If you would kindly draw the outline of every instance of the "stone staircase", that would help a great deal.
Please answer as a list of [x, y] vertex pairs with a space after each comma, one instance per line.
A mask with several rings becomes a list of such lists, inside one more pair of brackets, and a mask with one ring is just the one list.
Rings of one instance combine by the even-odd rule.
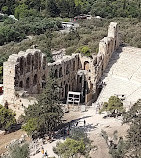
[[116, 51], [118, 52], [114, 52], [106, 69], [101, 78], [102, 81], [106, 83], [106, 85], [102, 90], [97, 100], [97, 102], [103, 102], [108, 101], [109, 97], [115, 95], [125, 95], [126, 97], [126, 101], [124, 102], [136, 102], [141, 96], [141, 53], [141, 49], [137, 49], [132, 47], [123, 47], [122, 50], [122, 52]]

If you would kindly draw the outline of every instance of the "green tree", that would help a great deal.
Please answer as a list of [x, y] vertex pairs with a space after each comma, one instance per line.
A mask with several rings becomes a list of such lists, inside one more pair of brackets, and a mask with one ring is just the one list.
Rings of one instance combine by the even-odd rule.
[[39, 11], [38, 13], [37, 10], [29, 8], [28, 9], [28, 5], [24, 4], [20, 4], [22, 5], [18, 5], [15, 9], [15, 13], [14, 14], [17, 19], [23, 18], [31, 16], [37, 17], [39, 15]]
[[102, 130], [101, 133], [102, 136], [105, 140], [109, 149], [109, 153], [111, 154], [112, 158], [124, 158], [124, 157], [126, 153], [126, 143], [123, 139], [122, 137], [118, 137], [117, 135], [117, 131], [114, 131], [113, 136], [113, 140], [109, 141], [109, 139], [107, 133], [107, 132]]
[[59, 10], [57, 4], [55, 0], [46, 0], [46, 9], [45, 7], [47, 15], [51, 16], [52, 17], [53, 17], [59, 16], [60, 11]]
[[30, 155], [29, 149], [29, 145], [26, 143], [21, 145], [18, 144], [14, 144], [9, 147], [9, 157], [7, 158], [29, 158], [29, 153]]
[[3, 6], [2, 8], [2, 12], [5, 14], [8, 14], [8, 7], [7, 6]]
[[8, 130], [9, 127], [15, 124], [16, 124], [15, 113], [11, 112], [13, 111], [9, 109], [7, 109], [1, 105], [0, 106], [0, 128], [5, 129], [3, 130]]
[[57, 155], [62, 157], [63, 158], [71, 158], [78, 155], [78, 154], [82, 154], [83, 155], [84, 150], [85, 152], [85, 145], [83, 141], [81, 139], [80, 141], [68, 138], [67, 138], [65, 142], [63, 143], [59, 142], [61, 143], [57, 143], [56, 148], [54, 148], [54, 151]]
[[41, 94], [38, 99], [38, 103], [33, 104], [35, 105], [30, 105], [25, 111], [25, 120], [26, 124], [23, 127], [24, 130], [30, 134], [31, 134], [34, 136], [36, 136], [36, 134], [42, 136], [45, 134], [49, 134], [49, 133], [54, 131], [57, 126], [62, 122], [61, 119], [63, 115], [63, 110], [62, 112], [61, 106], [58, 99], [58, 90], [57, 86], [56, 81], [50, 78], [48, 78], [46, 82], [46, 86]]
[[100, 112], [104, 111], [108, 111], [112, 114], [116, 114], [124, 112], [123, 104], [121, 100], [117, 97], [115, 96], [111, 96], [108, 101], [109, 102], [105, 102], [102, 109], [101, 108]]
[[80, 48], [79, 47], [78, 52], [85, 56], [89, 56], [87, 57], [91, 56], [91, 51], [89, 47], [88, 46], [84, 46]]
[[59, 142], [54, 149], [53, 149], [55, 153], [63, 158], [69, 158], [82, 155], [86, 157], [89, 157], [89, 154], [92, 148], [93, 148], [91, 144], [92, 143], [89, 139], [87, 135], [87, 134], [84, 129], [78, 128], [75, 128], [71, 129], [69, 137], [68, 137], [64, 143]]
[[129, 111], [125, 113], [123, 119], [123, 123], [128, 123], [130, 126], [129, 130], [127, 132], [127, 142], [126, 140], [127, 148], [127, 155], [129, 155], [129, 157], [136, 158], [140, 158], [141, 156], [141, 99], [139, 100], [133, 105]]

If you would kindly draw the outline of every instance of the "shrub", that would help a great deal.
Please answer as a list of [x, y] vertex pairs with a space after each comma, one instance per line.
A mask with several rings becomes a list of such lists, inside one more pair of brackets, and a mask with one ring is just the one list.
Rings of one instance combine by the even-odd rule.
[[0, 128], [5, 129], [3, 130], [8, 130], [10, 126], [14, 125], [15, 123], [16, 125], [15, 113], [12, 112], [12, 110], [6, 108], [1, 105], [0, 106]]
[[112, 114], [118, 114], [124, 112], [123, 104], [121, 100], [117, 97], [115, 96], [111, 96], [108, 101], [109, 102], [104, 102], [104, 104], [101, 110], [100, 109], [100, 113], [103, 111], [108, 111]]
[[14, 144], [9, 147], [9, 152], [10, 158], [29, 158], [29, 152], [30, 154], [29, 149], [29, 145], [26, 143], [21, 145], [18, 144]]

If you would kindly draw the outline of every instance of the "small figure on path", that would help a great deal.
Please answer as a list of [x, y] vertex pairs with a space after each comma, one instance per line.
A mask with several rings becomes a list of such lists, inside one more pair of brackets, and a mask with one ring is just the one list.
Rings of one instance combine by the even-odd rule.
[[78, 126], [78, 120], [76, 123], [76, 126]]
[[46, 150], [45, 154], [45, 158], [48, 158], [48, 155]]
[[71, 126], [70, 123], [69, 121], [68, 127], [70, 130]]
[[44, 148], [43, 147], [41, 148], [42, 158], [44, 158]]
[[69, 135], [70, 131], [69, 133], [69, 129], [67, 129], [67, 135]]
[[86, 124], [86, 123], [85, 119], [84, 122], [84, 128]]

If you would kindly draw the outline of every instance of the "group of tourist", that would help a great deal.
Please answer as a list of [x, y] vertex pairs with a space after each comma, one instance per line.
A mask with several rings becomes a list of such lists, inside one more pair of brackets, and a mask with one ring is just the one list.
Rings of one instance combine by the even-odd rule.
[[[61, 137], [62, 135], [65, 140], [65, 136], [69, 136], [70, 134], [71, 129], [71, 125], [69, 121], [68, 126], [67, 128], [63, 128], [61, 131]], [[48, 158], [48, 154], [47, 151], [44, 151], [43, 145], [41, 148], [42, 158]], [[79, 123], [78, 120], [75, 125], [75, 127], [77, 127]], [[84, 119], [84, 128], [86, 126], [86, 122]]]

